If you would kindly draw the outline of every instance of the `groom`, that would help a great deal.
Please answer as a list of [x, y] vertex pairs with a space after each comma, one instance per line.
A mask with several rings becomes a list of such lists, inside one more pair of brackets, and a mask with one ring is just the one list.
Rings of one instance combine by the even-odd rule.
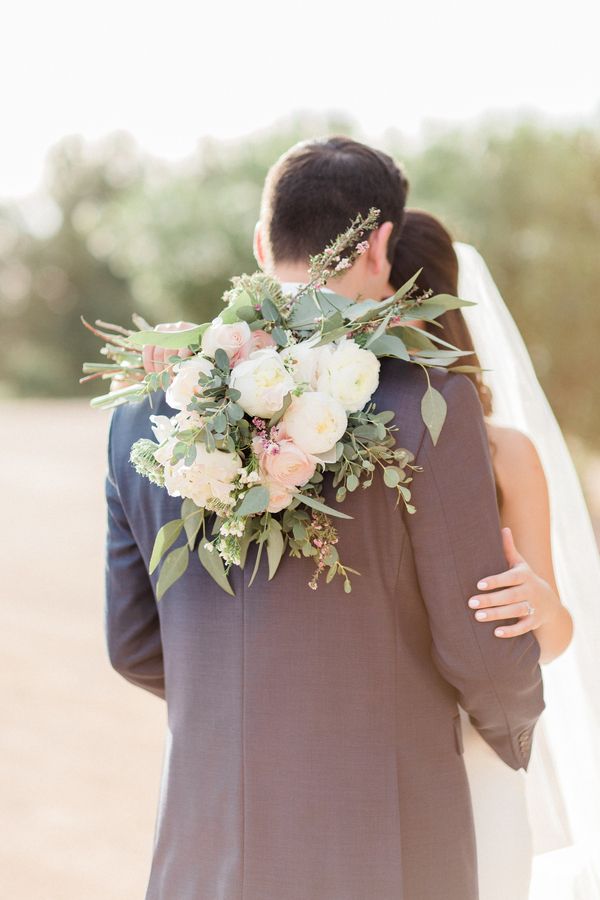
[[[416, 515], [404, 515], [379, 477], [367, 492], [349, 493], [338, 528], [346, 558], [357, 571], [351, 595], [344, 594], [340, 578], [311, 592], [312, 560], [284, 558], [272, 582], [264, 560], [251, 588], [252, 552], [244, 570], [232, 568], [233, 598], [221, 591], [196, 561], [157, 606], [147, 566], [158, 527], [179, 514], [179, 501], [135, 473], [127, 458], [133, 441], [151, 436], [148, 414], [170, 412], [163, 397], [153, 410], [147, 402], [115, 409], [109, 439], [106, 634], [111, 663], [125, 678], [167, 700], [168, 730], [147, 900], [476, 900], [478, 895], [473, 822], [462, 750], [458, 700], [495, 752], [512, 768], [527, 768], [534, 725], [543, 708], [538, 643], [531, 633], [504, 642], [494, 637], [494, 624], [475, 626], [466, 603], [481, 576], [505, 569], [493, 478], [481, 409], [473, 386], [465, 377], [431, 369], [431, 380], [448, 402], [448, 419], [434, 448], [419, 414], [425, 379], [419, 367], [388, 358], [382, 362], [377, 408], [395, 411], [400, 444], [412, 450], [421, 469], [412, 483]], [[343, 137], [296, 145], [275, 164], [267, 178], [254, 248], [261, 265], [283, 282], [306, 282], [308, 259], [346, 228], [356, 213], [380, 208], [380, 226], [369, 238], [369, 249], [333, 287], [352, 299], [384, 296], [394, 245], [400, 238], [407, 183], [389, 156]], [[335, 503], [333, 488], [326, 482], [326, 501]]]

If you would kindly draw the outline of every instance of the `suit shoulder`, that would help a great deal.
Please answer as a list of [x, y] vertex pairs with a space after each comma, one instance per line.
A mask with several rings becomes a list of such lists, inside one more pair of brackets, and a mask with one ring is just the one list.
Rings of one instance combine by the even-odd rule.
[[426, 374], [418, 364], [390, 358], [383, 358], [381, 362], [380, 379], [384, 395], [402, 398], [416, 398], [420, 401], [427, 388], [428, 383], [452, 402], [462, 396], [469, 398], [477, 397], [476, 390], [470, 379], [460, 373], [451, 373], [447, 369], [439, 367], [429, 367]]
[[122, 404], [113, 410], [110, 423], [109, 438], [109, 450], [115, 463], [124, 458], [128, 459], [131, 445], [140, 438], [153, 438], [149, 416], [163, 412], [162, 403], [154, 401], [150, 405], [150, 397], [133, 403]]

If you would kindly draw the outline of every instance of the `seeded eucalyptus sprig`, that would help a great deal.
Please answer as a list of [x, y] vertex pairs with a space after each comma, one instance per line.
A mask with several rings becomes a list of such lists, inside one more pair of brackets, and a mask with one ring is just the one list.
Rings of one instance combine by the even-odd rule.
[[363, 410], [349, 415], [349, 427], [341, 442], [336, 447], [336, 463], [326, 465], [326, 470], [334, 472], [333, 485], [336, 489], [336, 502], [344, 502], [348, 492], [354, 492], [360, 485], [364, 490], [371, 486], [376, 473], [380, 469], [386, 486], [397, 491], [397, 505], [401, 500], [409, 514], [415, 513], [415, 509], [411, 502], [410, 484], [412, 480], [412, 472], [421, 470], [412, 464], [414, 457], [408, 450], [397, 447], [394, 433], [399, 430], [396, 425], [389, 426], [395, 415], [392, 411], [377, 412], [375, 405], [371, 403]]

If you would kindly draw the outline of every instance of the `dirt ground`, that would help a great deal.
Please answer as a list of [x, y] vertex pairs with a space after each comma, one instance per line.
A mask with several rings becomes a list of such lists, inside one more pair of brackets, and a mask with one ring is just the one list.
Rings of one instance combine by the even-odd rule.
[[103, 492], [108, 413], [90, 410], [85, 402], [2, 403], [4, 463], [0, 468], [0, 495], [2, 499], [2, 627], [0, 631], [0, 663], [2, 670], [2, 728], [0, 734], [0, 866], [3, 896], [12, 900], [140, 900], [144, 895], [150, 862], [166, 717], [164, 702], [124, 681], [109, 665], [103, 636], [103, 553], [105, 518]]
[[2, 668], [2, 728], [0, 732], [0, 866], [3, 896], [12, 900], [142, 900], [149, 871], [167, 712], [162, 701], [122, 680], [110, 667], [105, 649], [103, 627], [104, 474], [108, 413], [90, 410], [85, 401], [3, 402], [0, 407], [4, 435], [0, 485], [2, 501], [2, 627], [0, 631], [0, 664]]

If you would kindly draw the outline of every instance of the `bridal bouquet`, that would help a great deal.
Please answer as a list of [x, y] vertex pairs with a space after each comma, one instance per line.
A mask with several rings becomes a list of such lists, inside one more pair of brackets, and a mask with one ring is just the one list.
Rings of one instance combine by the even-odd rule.
[[[113, 391], [92, 401], [93, 406], [108, 407], [137, 400], [162, 388], [173, 416], [149, 415], [155, 440], [141, 439], [132, 445], [130, 459], [137, 472], [182, 500], [180, 516], [164, 525], [157, 534], [149, 566], [151, 573], [162, 563], [157, 584], [157, 600], [185, 571], [195, 546], [201, 563], [223, 590], [233, 594], [227, 574], [232, 565], [243, 566], [250, 543], [258, 544], [251, 584], [266, 547], [269, 578], [273, 578], [286, 547], [292, 557], [313, 557], [316, 566], [309, 584], [313, 590], [323, 572], [327, 582], [341, 575], [346, 593], [351, 590], [350, 573], [360, 574], [342, 563], [337, 550], [338, 536], [333, 519], [351, 517], [323, 502], [324, 473], [331, 472], [336, 502], [342, 504], [348, 492], [369, 487], [379, 475], [411, 514], [412, 454], [396, 445], [394, 412], [377, 410], [371, 399], [379, 383], [380, 357], [390, 356], [421, 365], [428, 381], [422, 401], [422, 417], [435, 443], [447, 414], [444, 398], [429, 383], [427, 367], [454, 364], [464, 353], [443, 340], [414, 327], [414, 319], [432, 321], [448, 309], [471, 304], [452, 296], [417, 293], [414, 287], [419, 272], [387, 301], [353, 301], [322, 287], [353, 264], [368, 247], [366, 236], [376, 225], [379, 212], [373, 208], [365, 219], [361, 215], [322, 253], [311, 258], [309, 283], [286, 295], [277, 281], [262, 273], [232, 279], [233, 288], [224, 294], [224, 311], [211, 322], [181, 331], [157, 332], [136, 316], [137, 331], [99, 322], [91, 330], [107, 342], [101, 351], [111, 362], [83, 365], [86, 378], [112, 379]], [[174, 350], [162, 372], [145, 374], [140, 349], [148, 343]], [[187, 359], [175, 354], [186, 347], [191, 353]], [[171, 550], [183, 532], [186, 542]]]

